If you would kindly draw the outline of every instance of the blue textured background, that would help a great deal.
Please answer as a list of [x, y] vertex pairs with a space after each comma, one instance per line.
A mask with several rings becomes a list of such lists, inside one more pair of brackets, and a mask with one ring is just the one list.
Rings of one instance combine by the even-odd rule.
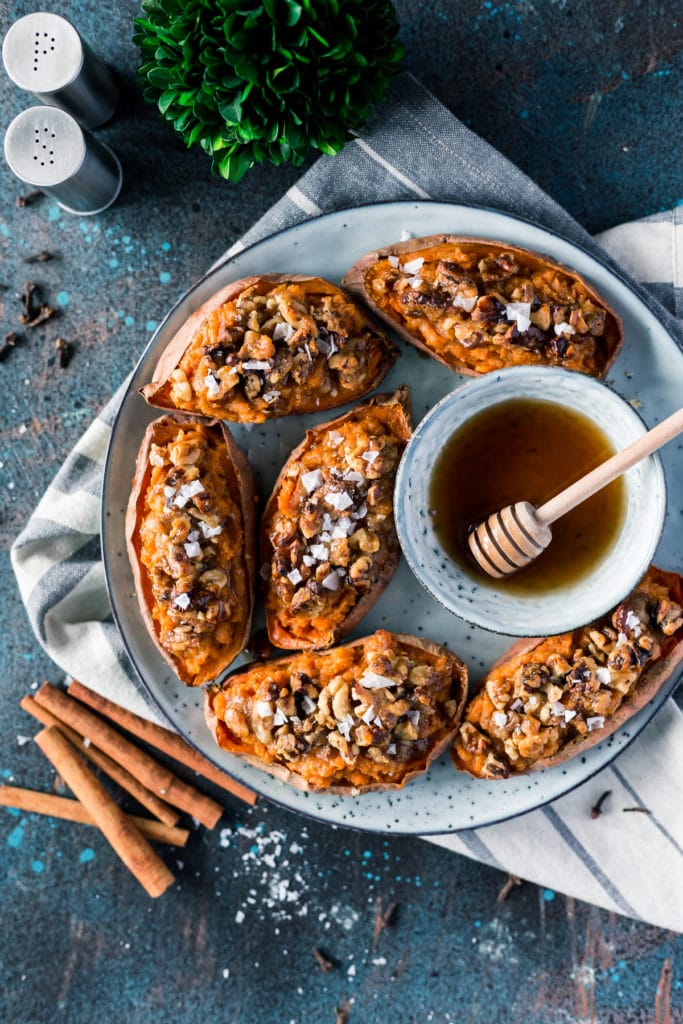
[[[461, 1024], [673, 1024], [683, 1021], [683, 941], [671, 933], [616, 917], [526, 883], [498, 907], [495, 896], [505, 880], [499, 873], [414, 840], [361, 836], [310, 823], [262, 802], [251, 812], [226, 797], [226, 815], [215, 833], [195, 832], [186, 850], [164, 854], [179, 883], [157, 903], [150, 902], [94, 831], [0, 809], [0, 883], [3, 895], [3, 940], [0, 946], [0, 1021], [15, 1024], [125, 1020], [134, 1024], [209, 1022], [334, 1024], [336, 1005], [351, 999], [350, 1024], [450, 1022]], [[294, 169], [255, 168], [237, 188], [210, 177], [205, 156], [187, 150], [142, 102], [133, 78], [137, 55], [129, 39], [136, 3], [83, 1], [48, 6], [70, 17], [122, 76], [123, 100], [115, 120], [99, 133], [123, 159], [126, 181], [119, 204], [98, 219], [70, 218], [47, 198], [24, 210], [13, 205], [23, 187], [2, 167], [0, 333], [16, 327], [16, 291], [31, 277], [60, 310], [59, 318], [34, 331], [0, 368], [0, 503], [3, 696], [0, 712], [0, 770], [5, 780], [49, 790], [54, 776], [28, 738], [35, 730], [16, 703], [36, 682], [60, 677], [30, 636], [5, 553], [69, 448], [134, 363], [156, 322], [178, 295], [298, 177]], [[673, 2], [558, 0], [510, 3], [400, 0], [397, 6], [407, 51], [406, 64], [459, 116], [523, 168], [592, 231], [673, 205], [683, 196], [680, 172], [682, 34], [679, 5]], [[376, 898], [400, 904], [392, 924], [371, 948]], [[2, 126], [31, 101], [0, 78]], [[54, 366], [54, 339], [59, 333], [76, 345], [67, 371]], [[0, 2], [2, 30], [32, 5]], [[22, 258], [45, 247], [59, 258], [28, 268]], [[322, 947], [337, 965], [322, 975], [310, 951]], [[656, 994], [668, 962], [673, 968], [672, 991]]]

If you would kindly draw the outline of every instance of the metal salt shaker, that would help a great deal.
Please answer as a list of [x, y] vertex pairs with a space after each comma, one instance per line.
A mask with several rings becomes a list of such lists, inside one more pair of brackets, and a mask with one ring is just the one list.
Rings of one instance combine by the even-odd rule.
[[118, 86], [107, 66], [82, 39], [70, 22], [58, 15], [46, 12], [37, 12], [22, 17], [11, 26], [5, 37], [2, 50], [3, 60], [8, 76], [20, 88], [33, 93], [42, 103], [67, 111], [84, 127], [90, 129], [100, 126], [113, 115], [118, 99]]
[[101, 212], [115, 201], [121, 188], [122, 174], [120, 162], [112, 150], [83, 130], [73, 117], [61, 109], [51, 106], [35, 106], [20, 113], [11, 123], [6, 133], [4, 146], [7, 163], [14, 174], [24, 182], [53, 196], [63, 209], [74, 214], [93, 214]]

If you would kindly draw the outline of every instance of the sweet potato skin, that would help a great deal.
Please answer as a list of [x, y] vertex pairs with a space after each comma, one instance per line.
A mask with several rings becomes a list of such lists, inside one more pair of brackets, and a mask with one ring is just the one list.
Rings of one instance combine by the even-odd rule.
[[[362, 410], [384, 409], [391, 410], [396, 421], [395, 429], [397, 437], [405, 443], [409, 440], [412, 430], [410, 398], [409, 390], [405, 385], [392, 394], [380, 394], [334, 419], [307, 431], [304, 439], [291, 453], [278, 476], [263, 512], [260, 535], [261, 563], [270, 563], [273, 555], [273, 548], [268, 533], [269, 524], [276, 509], [280, 489], [290, 467], [302, 459], [303, 455], [323, 433], [337, 429], [342, 424], [357, 417]], [[328, 631], [327, 635], [318, 640], [304, 643], [285, 628], [266, 602], [266, 623], [269, 638], [272, 644], [281, 649], [288, 650], [321, 649], [329, 647], [349, 634], [359, 623], [376, 602], [396, 571], [400, 558], [400, 548], [397, 541], [377, 580], [353, 607], [344, 620]]]
[[[683, 630], [679, 630], [663, 643], [660, 657], [645, 669], [631, 694], [625, 698], [603, 727], [582, 737], [577, 737], [565, 745], [553, 756], [540, 759], [522, 771], [514, 771], [514, 775], [525, 774], [560, 765], [609, 737], [652, 700], [660, 689], [673, 675], [683, 659]], [[555, 638], [538, 637], [534, 638], [521, 638], [513, 643], [491, 668], [489, 672], [507, 667], [511, 673], [517, 667], [535, 660], [534, 654], [541, 646], [552, 642]], [[683, 576], [651, 566], [643, 580], [664, 585], [675, 602], [683, 605]], [[480, 777], [468, 769], [458, 754], [457, 743], [452, 750], [452, 759], [456, 768], [475, 777]], [[576, 630], [558, 637], [558, 641], [569, 640], [580, 631]], [[493, 777], [487, 776], [487, 780], [496, 781]], [[478, 695], [471, 699], [477, 700]]]
[[379, 260], [388, 256], [417, 252], [438, 245], [453, 244], [483, 256], [510, 253], [524, 259], [527, 264], [535, 269], [554, 269], [582, 286], [591, 300], [606, 310], [610, 336], [604, 363], [600, 371], [592, 375], [601, 379], [605, 376], [617, 357], [623, 344], [623, 326], [620, 317], [594, 289], [575, 271], [542, 254], [498, 241], [446, 234], [438, 234], [396, 243], [376, 250], [364, 256], [345, 274], [342, 283], [347, 290], [366, 304], [373, 314], [397, 332], [401, 338], [459, 374], [475, 377], [483, 374], [457, 358], [445, 358], [424, 343], [421, 337], [410, 332], [391, 311], [387, 311], [378, 305], [370, 295], [365, 284], [365, 275], [369, 268]]
[[[225, 303], [235, 300], [244, 291], [255, 286], [263, 294], [282, 284], [291, 283], [324, 289], [328, 294], [337, 293], [344, 295], [343, 291], [336, 286], [322, 279], [308, 275], [268, 273], [240, 279], [227, 285], [201, 305], [179, 329], [164, 350], [155, 368], [152, 381], [140, 389], [140, 393], [148, 404], [198, 418], [205, 416], [201, 411], [191, 413], [176, 409], [168, 393], [168, 383], [170, 375], [192, 343], [198, 330], [209, 315]], [[364, 397], [378, 385], [391, 368], [398, 357], [398, 350], [387, 338], [381, 335], [384, 352], [376, 373], [357, 394], [347, 393], [335, 396], [330, 392], [313, 400], [303, 401], [295, 408], [291, 409], [286, 415], [325, 411]], [[263, 422], [270, 417], [254, 409], [250, 415], [231, 416], [226, 413], [222, 418], [239, 422]], [[364, 314], [367, 327], [376, 333], [380, 333], [378, 327]]]
[[201, 421], [201, 427], [220, 430], [226, 450], [226, 457], [232, 479], [232, 489], [241, 513], [244, 533], [244, 560], [247, 583], [248, 605], [244, 610], [244, 619], [235, 635], [235, 643], [210, 675], [191, 676], [185, 670], [182, 662], [161, 646], [151, 610], [154, 599], [145, 568], [140, 557], [140, 543], [138, 524], [144, 509], [145, 496], [151, 475], [149, 456], [151, 445], [161, 440], [165, 432], [176, 427], [193, 426], [192, 422], [184, 418], [167, 415], [149, 423], [138, 453], [125, 522], [126, 545], [141, 616], [158, 651], [186, 685], [199, 686], [217, 677], [246, 646], [249, 638], [255, 601], [255, 585], [257, 566], [256, 543], [256, 495], [253, 473], [248, 462], [225, 425], [219, 422]]
[[[311, 786], [302, 776], [282, 765], [268, 763], [255, 756], [241, 751], [238, 742], [228, 745], [220, 742], [218, 729], [219, 721], [213, 709], [213, 698], [219, 687], [215, 686], [207, 688], [205, 703], [205, 721], [218, 746], [234, 754], [247, 763], [304, 792], [321, 792], [332, 795], [357, 795], [368, 792], [391, 791], [401, 789], [414, 778], [425, 773], [433, 762], [450, 747], [458, 728], [467, 697], [468, 669], [454, 653], [427, 639], [404, 634], [391, 634], [400, 643], [435, 655], [448, 656], [454, 683], [458, 688], [457, 709], [447, 731], [427, 754], [422, 763], [407, 767], [404, 775], [395, 783], [374, 783], [366, 786], [334, 785], [323, 788]], [[255, 667], [262, 667], [264, 663], [257, 662], [242, 667], [229, 675], [220, 686], [229, 688], [231, 682], [237, 683]], [[297, 654], [276, 659], [268, 664], [284, 666], [296, 661]], [[339, 645], [343, 647], [354, 647], [366, 645], [367, 637]]]

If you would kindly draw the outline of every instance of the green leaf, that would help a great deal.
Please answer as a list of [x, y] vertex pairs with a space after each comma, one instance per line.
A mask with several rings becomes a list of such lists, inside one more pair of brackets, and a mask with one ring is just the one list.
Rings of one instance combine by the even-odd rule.
[[230, 101], [218, 104], [218, 111], [228, 124], [235, 125], [239, 123], [242, 117], [242, 100], [240, 96]]
[[287, 9], [287, 13], [285, 23], [288, 27], [294, 27], [299, 21], [302, 14], [302, 9], [301, 5], [293, 0], [285, 0], [285, 4]]

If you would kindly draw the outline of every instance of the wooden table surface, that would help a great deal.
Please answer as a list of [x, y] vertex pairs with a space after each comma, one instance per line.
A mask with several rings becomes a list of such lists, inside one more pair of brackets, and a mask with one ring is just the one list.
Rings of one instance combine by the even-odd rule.
[[[178, 882], [160, 901], [151, 902], [92, 829], [0, 809], [3, 940], [0, 946], [0, 1020], [9, 1024], [102, 1020], [146, 1024], [238, 1021], [242, 1024], [334, 1024], [336, 1007], [347, 1001], [351, 1024], [450, 1022], [461, 1024], [672, 1024], [683, 1021], [683, 942], [679, 937], [523, 883], [497, 904], [504, 875], [421, 842], [340, 831], [292, 815], [262, 800], [252, 811], [225, 796], [225, 815], [216, 831], [194, 833], [186, 850], [166, 855]], [[204, 154], [189, 151], [142, 101], [134, 77], [137, 55], [130, 39], [135, 3], [75, 0], [57, 5], [120, 73], [124, 96], [115, 120], [98, 134], [121, 155], [126, 182], [118, 205], [97, 218], [72, 218], [46, 197], [22, 210], [13, 201], [24, 189], [3, 166], [0, 226], [2, 334], [16, 326], [17, 293], [28, 277], [39, 283], [60, 314], [0, 364], [0, 499], [3, 697], [0, 718], [3, 781], [49, 791], [54, 776], [31, 741], [32, 724], [16, 705], [21, 696], [45, 678], [61, 678], [31, 635], [9, 566], [8, 548], [71, 446], [130, 369], [165, 310], [299, 175], [294, 169], [255, 168], [237, 187], [212, 178]], [[470, 126], [508, 155], [593, 232], [681, 202], [681, 9], [673, 0], [509, 0], [398, 0], [407, 66]], [[2, 123], [32, 102], [1, 79]], [[390, 925], [372, 942], [377, 902], [398, 904]], [[56, 367], [53, 342], [59, 334], [75, 345], [69, 369]], [[31, 5], [1, 0], [2, 30]], [[27, 267], [23, 259], [44, 248], [56, 254], [53, 262]], [[324, 974], [313, 957], [314, 946], [335, 964]]]

